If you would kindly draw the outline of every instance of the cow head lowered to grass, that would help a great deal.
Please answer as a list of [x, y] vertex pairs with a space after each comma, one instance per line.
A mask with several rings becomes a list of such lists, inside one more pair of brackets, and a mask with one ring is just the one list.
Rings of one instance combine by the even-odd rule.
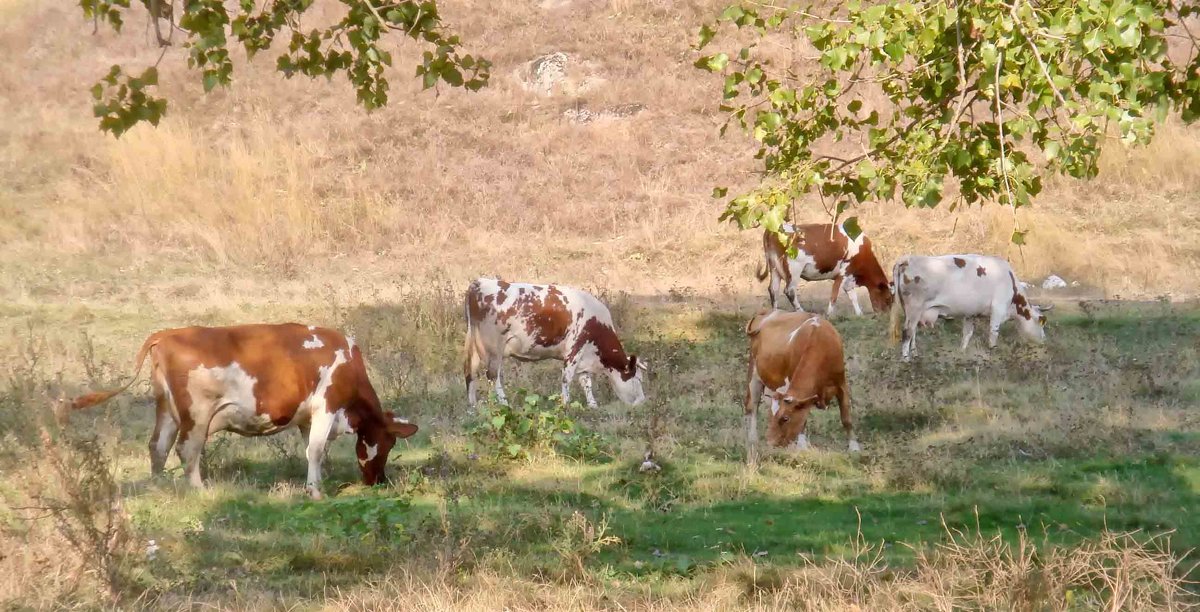
[[849, 387], [846, 380], [842, 342], [835, 328], [826, 319], [810, 313], [773, 310], [760, 312], [747, 324], [746, 332], [750, 339], [750, 349], [745, 410], [748, 461], [753, 464], [756, 460], [757, 430], [757, 408], [764, 394], [771, 400], [771, 410], [766, 437], [772, 446], [805, 449], [809, 446], [806, 434], [807, 419], [812, 408], [824, 409], [832, 399], [838, 401], [842, 425], [848, 437], [849, 451], [861, 450], [853, 432]]

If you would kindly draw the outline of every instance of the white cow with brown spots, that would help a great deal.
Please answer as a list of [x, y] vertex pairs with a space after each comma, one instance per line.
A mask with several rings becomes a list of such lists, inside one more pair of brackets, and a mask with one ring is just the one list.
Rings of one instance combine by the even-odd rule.
[[806, 432], [807, 417], [812, 408], [825, 409], [830, 401], [837, 399], [842, 424], [848, 438], [848, 449], [853, 452], [861, 450], [854, 434], [851, 416], [851, 399], [845, 370], [843, 345], [839, 334], [829, 321], [812, 313], [773, 310], [759, 312], [745, 327], [750, 340], [750, 349], [744, 412], [748, 463], [755, 464], [757, 457], [757, 411], [764, 392], [771, 401], [771, 413], [766, 436], [768, 443], [777, 447], [791, 446], [798, 451], [809, 448]]
[[[760, 281], [770, 276], [768, 291], [772, 308], [780, 308], [780, 295], [785, 296], [796, 310], [801, 310], [795, 292], [798, 280], [812, 281], [833, 280], [832, 291], [826, 311], [827, 316], [832, 316], [839, 292], [845, 292], [849, 297], [856, 315], [862, 316], [863, 312], [854, 289], [860, 286], [867, 289], [874, 312], [881, 313], [891, 308], [893, 298], [891, 286], [873, 251], [873, 243], [864, 233], [851, 241], [843, 225], [823, 224], [794, 225], [787, 223], [781, 229], [790, 237], [788, 247], [783, 244], [776, 233], [766, 230], [763, 236], [763, 253], [765, 266], [761, 266], [756, 275]], [[790, 246], [795, 248], [796, 257], [790, 258], [787, 252]]]
[[[931, 326], [941, 317], [963, 317], [962, 351], [966, 349], [974, 331], [974, 317], [989, 317], [989, 347], [996, 347], [1000, 325], [1011, 318], [1017, 321], [1019, 331], [1030, 340], [1040, 343], [1044, 341], [1046, 317], [1042, 313], [1050, 310], [1050, 306], [1036, 306], [1028, 301], [1009, 263], [1001, 258], [971, 254], [938, 256], [905, 256], [895, 263], [893, 273], [897, 299], [893, 307], [891, 324], [893, 339], [902, 339], [901, 356], [907, 362], [916, 351], [916, 333], [919, 325]], [[904, 315], [903, 328], [900, 323], [900, 312]]]
[[471, 283], [465, 299], [466, 332], [465, 343], [464, 373], [470, 406], [474, 407], [477, 401], [476, 374], [481, 366], [485, 368], [487, 378], [493, 381], [497, 400], [506, 403], [501, 371], [503, 359], [510, 356], [521, 361], [559, 360], [564, 362], [561, 392], [562, 401], [569, 402], [571, 383], [578, 374], [589, 407], [597, 406], [592, 390], [591, 374], [604, 375], [609, 379], [618, 397], [627, 404], [638, 405], [645, 400], [641, 377], [643, 366], [634, 355], [627, 355], [616, 333], [608, 308], [588, 292], [566, 286], [512, 283], [490, 278], [479, 278]]
[[148, 355], [151, 363], [150, 380], [157, 406], [157, 421], [149, 444], [152, 475], [163, 471], [170, 449], [175, 446], [189, 483], [201, 488], [200, 457], [208, 437], [219, 431], [231, 431], [246, 436], [270, 435], [296, 427], [307, 442], [308, 475], [305, 487], [314, 498], [320, 498], [321, 470], [328, 443], [341, 434], [357, 434], [356, 451], [364, 484], [374, 485], [383, 481], [387, 457], [397, 439], [412, 436], [418, 428], [384, 410], [368, 378], [360, 348], [338, 331], [295, 324], [269, 325], [265, 324], [210, 328], [196, 327], [158, 331], [145, 341], [136, 358], [136, 375], [120, 389], [84, 395], [61, 405], [65, 419], [68, 411], [87, 408], [108, 400], [127, 389], [136, 379]]

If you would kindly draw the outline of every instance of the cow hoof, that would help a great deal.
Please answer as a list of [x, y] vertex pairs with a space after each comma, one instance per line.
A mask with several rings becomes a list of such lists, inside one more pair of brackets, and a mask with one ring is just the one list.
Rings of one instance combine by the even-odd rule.
[[861, 452], [862, 450], [860, 444], [856, 441], [853, 440], [849, 442], [848, 451], [852, 453]]

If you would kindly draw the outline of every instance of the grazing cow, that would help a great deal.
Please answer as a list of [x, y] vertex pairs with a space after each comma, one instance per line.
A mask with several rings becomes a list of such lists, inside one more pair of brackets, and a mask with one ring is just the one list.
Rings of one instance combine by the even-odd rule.
[[494, 381], [497, 400], [506, 402], [501, 379], [501, 366], [504, 358], [510, 356], [522, 361], [559, 360], [564, 362], [561, 393], [562, 400], [568, 403], [571, 384], [577, 372], [589, 407], [597, 406], [592, 390], [591, 374], [605, 373], [618, 396], [625, 403], [637, 405], [644, 401], [640, 369], [645, 367], [635, 356], [626, 354], [616, 333], [607, 307], [589, 293], [566, 286], [511, 283], [496, 279], [480, 278], [471, 283], [465, 299], [465, 312], [467, 321], [464, 368], [469, 404], [474, 407], [477, 400], [475, 375], [481, 365], [485, 366], [487, 378]]
[[966, 349], [974, 331], [974, 317], [986, 316], [990, 318], [989, 347], [996, 347], [1000, 325], [1014, 317], [1022, 334], [1039, 343], [1045, 340], [1045, 313], [1052, 307], [1032, 305], [1027, 299], [1009, 263], [1002, 259], [982, 255], [963, 254], [939, 256], [905, 256], [896, 262], [893, 272], [897, 298], [891, 318], [893, 340], [901, 337], [900, 312], [904, 314], [901, 355], [906, 362], [916, 351], [916, 333], [919, 325], [931, 326], [941, 317], [963, 317], [962, 351]]
[[861, 450], [853, 432], [849, 387], [846, 380], [842, 340], [833, 325], [821, 317], [812, 313], [763, 310], [747, 323], [746, 332], [750, 339], [747, 393], [745, 403], [745, 421], [748, 463], [756, 463], [757, 423], [757, 409], [765, 390], [771, 401], [772, 411], [766, 435], [767, 441], [775, 447], [791, 445], [801, 451], [809, 447], [805, 431], [808, 414], [813, 407], [824, 409], [832, 399], [837, 399], [842, 424], [848, 437], [848, 449], [853, 452]]
[[862, 316], [862, 310], [854, 290], [858, 285], [867, 288], [874, 312], [886, 312], [891, 306], [893, 298], [888, 279], [873, 253], [871, 240], [862, 234], [852, 241], [840, 224], [835, 233], [833, 224], [814, 224], [800, 225], [784, 224], [783, 231], [791, 235], [790, 244], [796, 247], [797, 253], [795, 260], [787, 257], [787, 250], [774, 232], [764, 230], [763, 243], [765, 266], [758, 269], [756, 276], [761, 281], [771, 275], [768, 289], [772, 308], [780, 308], [779, 297], [781, 290], [796, 310], [801, 310], [795, 295], [796, 279], [811, 281], [834, 280], [826, 315], [831, 317], [840, 289], [848, 295], [856, 314]]
[[333, 330], [295, 324], [261, 324], [211, 328], [192, 327], [159, 331], [149, 336], [137, 354], [135, 377], [119, 389], [80, 396], [61, 408], [82, 409], [104, 402], [128, 388], [136, 379], [148, 354], [151, 362], [150, 379], [157, 405], [157, 421], [149, 444], [152, 474], [161, 474], [171, 447], [175, 445], [190, 484], [201, 488], [200, 457], [208, 436], [226, 429], [245, 436], [271, 435], [296, 426], [307, 441], [308, 473], [306, 487], [313, 498], [320, 499], [321, 467], [328, 443], [343, 433], [357, 433], [356, 453], [365, 485], [375, 485], [383, 480], [387, 457], [397, 438], [406, 438], [416, 433], [417, 427], [384, 411], [367, 375], [360, 348], [350, 339]]

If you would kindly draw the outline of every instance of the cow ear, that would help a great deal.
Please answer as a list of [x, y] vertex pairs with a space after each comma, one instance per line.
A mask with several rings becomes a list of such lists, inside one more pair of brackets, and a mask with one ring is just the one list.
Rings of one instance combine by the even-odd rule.
[[398, 438], [407, 438], [415, 434], [418, 430], [417, 426], [401, 419], [393, 417], [393, 420], [386, 425], [387, 431]]
[[626, 373], [636, 373], [637, 369], [639, 365], [636, 355], [630, 355], [626, 367]]

